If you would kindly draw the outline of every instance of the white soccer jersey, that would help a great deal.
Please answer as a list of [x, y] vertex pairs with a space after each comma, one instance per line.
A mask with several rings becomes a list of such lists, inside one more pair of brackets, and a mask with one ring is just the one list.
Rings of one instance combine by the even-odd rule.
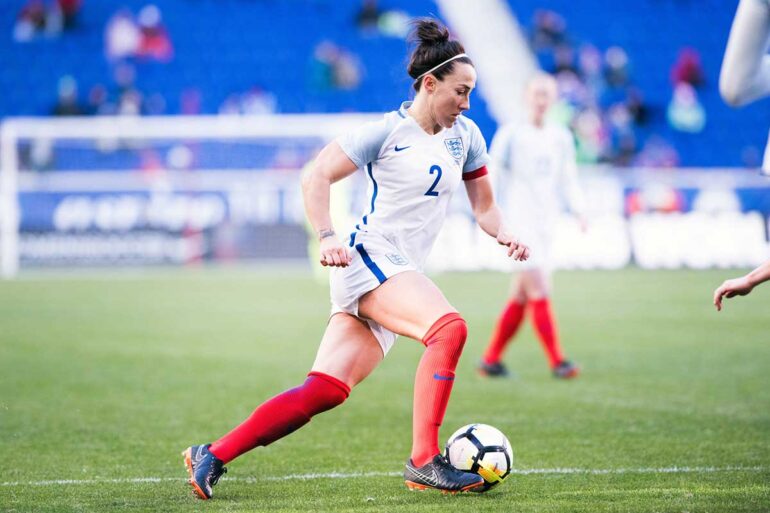
[[412, 102], [404, 102], [399, 110], [386, 114], [381, 121], [368, 124], [353, 133], [341, 137], [336, 140], [350, 159], [365, 172], [368, 178], [367, 205], [366, 211], [349, 237], [349, 246], [355, 248], [357, 233], [371, 232], [381, 235], [400, 251], [400, 255], [418, 269], [422, 267], [443, 223], [451, 196], [463, 178], [477, 177], [486, 170], [474, 174], [489, 162], [485, 142], [479, 128], [468, 118], [460, 116], [452, 127], [433, 135], [426, 133], [406, 111]]
[[546, 124], [539, 128], [530, 123], [522, 124], [511, 124], [501, 127], [493, 139], [490, 148], [490, 156], [495, 166], [500, 169], [505, 186], [502, 192], [507, 213], [515, 226], [532, 225], [550, 229], [561, 211], [565, 200], [573, 213], [582, 214], [584, 207], [584, 199], [577, 180], [574, 143], [570, 131], [558, 125]]

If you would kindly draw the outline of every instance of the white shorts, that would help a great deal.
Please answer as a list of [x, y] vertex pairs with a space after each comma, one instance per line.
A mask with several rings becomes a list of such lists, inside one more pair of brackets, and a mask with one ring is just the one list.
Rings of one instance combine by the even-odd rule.
[[[407, 271], [417, 271], [416, 267], [403, 256], [399, 249], [382, 236], [371, 232], [356, 232], [351, 241], [352, 252], [352, 261], [347, 268], [332, 268], [330, 276], [330, 291], [332, 306], [331, 315], [342, 312], [358, 317], [358, 302], [363, 295], [373, 290], [392, 276]], [[386, 355], [395, 342], [397, 335], [369, 319], [362, 318], [368, 325]]]
[[512, 232], [519, 240], [530, 248], [530, 257], [525, 261], [520, 262], [510, 259], [513, 271], [520, 271], [540, 269], [545, 271], [549, 271], [553, 268], [552, 250], [553, 230], [546, 226], [535, 224], [537, 223], [527, 224], [521, 223], [512, 227]]

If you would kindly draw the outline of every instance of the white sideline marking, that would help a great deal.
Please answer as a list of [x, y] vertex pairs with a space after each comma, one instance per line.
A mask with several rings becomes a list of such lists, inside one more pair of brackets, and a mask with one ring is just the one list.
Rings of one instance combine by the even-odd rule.
[[[769, 471], [770, 467], [760, 466], [746, 467], [738, 466], [716, 467], [675, 467], [649, 468], [586, 469], [576, 468], [522, 469], [511, 470], [513, 475], [567, 475], [572, 474], [595, 475], [633, 474], [717, 473], [722, 472], [742, 472], [755, 473]], [[173, 482], [187, 481], [187, 477], [140, 477], [138, 478], [102, 478], [75, 480], [76, 479], [4, 482], [0, 483], [1, 487], [31, 486], [83, 485], [94, 484], [131, 484]], [[250, 477], [223, 477], [221, 481], [246, 482], [300, 480], [331, 479], [343, 479], [367, 477], [394, 477], [401, 476], [402, 472], [357, 472], [351, 473], [334, 472], [326, 473], [291, 474], [280, 476]]]

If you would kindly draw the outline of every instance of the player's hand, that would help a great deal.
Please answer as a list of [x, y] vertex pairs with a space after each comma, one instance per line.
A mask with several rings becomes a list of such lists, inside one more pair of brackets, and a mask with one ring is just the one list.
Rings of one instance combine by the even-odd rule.
[[721, 312], [722, 306], [722, 297], [731, 298], [737, 296], [737, 295], [744, 296], [750, 293], [753, 287], [746, 276], [724, 281], [714, 292], [713, 302], [717, 310]]
[[530, 251], [528, 247], [509, 234], [501, 231], [496, 238], [498, 243], [508, 247], [507, 254], [515, 260], [520, 261], [524, 261], [528, 259], [530, 254]]
[[336, 236], [332, 235], [321, 239], [320, 244], [320, 262], [322, 266], [343, 267], [347, 267], [351, 260], [351, 256], [347, 248], [338, 240]]

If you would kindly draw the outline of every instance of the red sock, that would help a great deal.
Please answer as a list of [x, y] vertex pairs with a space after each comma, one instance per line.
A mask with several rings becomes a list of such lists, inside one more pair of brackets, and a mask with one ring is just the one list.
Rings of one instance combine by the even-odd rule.
[[548, 357], [550, 365], [552, 368], [559, 364], [564, 359], [562, 354], [557, 332], [555, 320], [551, 310], [550, 302], [548, 298], [542, 298], [542, 299], [531, 301], [532, 309], [532, 318], [539, 338]]
[[265, 446], [291, 433], [306, 424], [315, 415], [333, 408], [344, 402], [351, 390], [345, 383], [331, 376], [317, 372], [311, 372], [303, 385], [286, 391], [265, 402], [256, 409], [248, 419], [211, 445], [210, 450], [216, 457], [227, 463], [242, 454], [258, 446]]
[[497, 324], [483, 358], [484, 362], [488, 364], [492, 364], [500, 361], [503, 352], [508, 343], [517, 332], [523, 319], [526, 307], [526, 303], [520, 303], [515, 300], [511, 300], [506, 306], [499, 318]]
[[438, 434], [446, 409], [455, 377], [455, 370], [467, 336], [467, 325], [458, 313], [451, 313], [443, 316], [431, 327], [423, 339], [426, 349], [417, 368], [415, 382], [413, 412], [413, 445], [411, 457], [413, 464], [419, 467], [427, 463], [440, 452], [438, 445]]

